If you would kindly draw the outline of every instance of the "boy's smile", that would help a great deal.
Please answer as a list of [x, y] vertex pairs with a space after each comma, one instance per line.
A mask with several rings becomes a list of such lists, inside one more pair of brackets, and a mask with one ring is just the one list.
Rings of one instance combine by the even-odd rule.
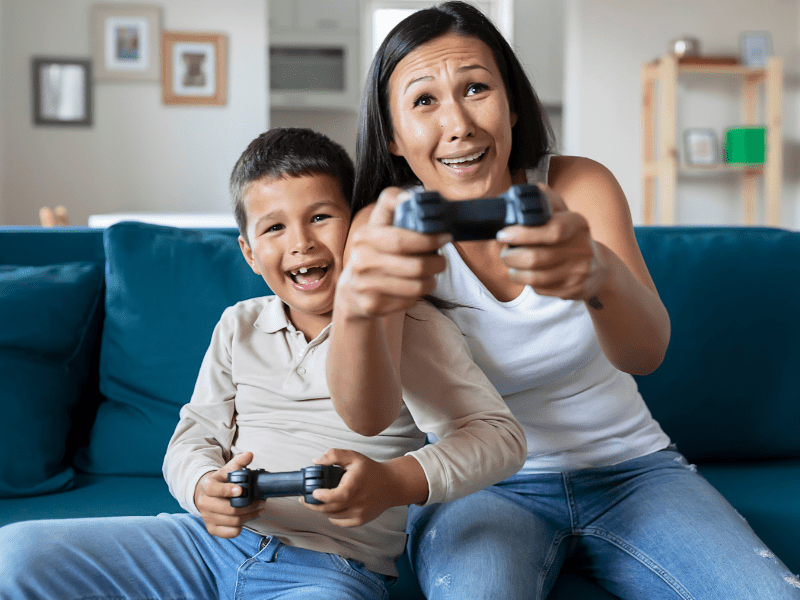
[[297, 329], [303, 332], [308, 340], [313, 339], [331, 320], [336, 283], [342, 270], [343, 253], [350, 222], [350, 209], [337, 180], [327, 175], [313, 174], [295, 177], [265, 178], [251, 183], [245, 195], [249, 245], [241, 235], [239, 241], [243, 253], [254, 272], [261, 275], [270, 288], [288, 307], [289, 318]]

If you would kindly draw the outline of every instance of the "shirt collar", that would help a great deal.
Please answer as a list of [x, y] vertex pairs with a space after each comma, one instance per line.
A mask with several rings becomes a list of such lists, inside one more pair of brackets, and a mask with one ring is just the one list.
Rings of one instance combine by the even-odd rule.
[[[285, 329], [291, 332], [297, 331], [295, 327], [288, 318], [283, 301], [277, 295], [267, 296], [265, 305], [256, 321], [254, 325], [256, 329], [262, 332], [271, 334]], [[333, 324], [328, 324], [312, 342], [320, 343], [326, 339]]]
[[295, 329], [291, 324], [285, 311], [284, 304], [278, 296], [273, 295], [266, 298], [266, 303], [254, 325], [256, 329], [265, 333], [275, 333], [283, 329]]

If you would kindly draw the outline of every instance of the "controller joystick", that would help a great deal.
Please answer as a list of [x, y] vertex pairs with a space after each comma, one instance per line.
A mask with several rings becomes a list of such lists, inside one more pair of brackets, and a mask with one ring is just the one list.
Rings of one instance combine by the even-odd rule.
[[293, 472], [272, 473], [261, 469], [251, 470], [246, 468], [228, 473], [227, 482], [239, 485], [242, 489], [242, 493], [239, 497], [231, 498], [230, 503], [232, 507], [244, 507], [259, 499], [302, 495], [308, 504], [322, 504], [312, 496], [313, 491], [320, 488], [329, 489], [337, 487], [345, 470], [337, 465], [315, 465]]
[[538, 226], [547, 222], [551, 216], [551, 209], [547, 198], [537, 185], [519, 184], [511, 187], [503, 194], [498, 197], [459, 201], [450, 201], [443, 199], [437, 191], [411, 191], [412, 197], [396, 207], [393, 225], [423, 233], [451, 233], [454, 241], [465, 241], [493, 239], [499, 230], [510, 225]]

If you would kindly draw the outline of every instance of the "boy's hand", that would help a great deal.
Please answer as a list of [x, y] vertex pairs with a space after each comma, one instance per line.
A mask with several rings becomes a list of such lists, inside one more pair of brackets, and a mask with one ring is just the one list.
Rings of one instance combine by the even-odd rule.
[[235, 508], [230, 506], [230, 498], [241, 496], [242, 491], [239, 485], [227, 483], [227, 473], [247, 467], [253, 459], [253, 452], [245, 452], [236, 456], [224, 466], [216, 471], [209, 472], [200, 479], [195, 489], [194, 500], [196, 506], [200, 512], [209, 533], [222, 538], [234, 538], [240, 534], [243, 524], [258, 517], [265, 507], [265, 500], [259, 500], [245, 507]]
[[316, 464], [329, 465], [338, 464], [344, 468], [345, 472], [338, 486], [333, 489], [318, 489], [314, 491], [314, 498], [324, 503], [320, 505], [306, 504], [301, 496], [300, 502], [312, 510], [325, 514], [333, 524], [343, 527], [351, 527], [363, 525], [376, 518], [389, 508], [419, 502], [424, 502], [427, 498], [427, 480], [421, 466], [412, 456], [406, 456], [384, 462], [377, 462], [355, 451], [338, 449], [331, 449], [321, 457], [312, 461]]

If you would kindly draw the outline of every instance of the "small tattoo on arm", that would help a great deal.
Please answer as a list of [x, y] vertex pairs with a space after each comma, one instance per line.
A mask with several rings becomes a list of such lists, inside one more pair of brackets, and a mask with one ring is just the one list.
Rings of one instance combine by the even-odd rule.
[[590, 307], [596, 310], [601, 310], [603, 309], [603, 305], [600, 301], [597, 296], [593, 296], [588, 299], [587, 303], [588, 303]]

